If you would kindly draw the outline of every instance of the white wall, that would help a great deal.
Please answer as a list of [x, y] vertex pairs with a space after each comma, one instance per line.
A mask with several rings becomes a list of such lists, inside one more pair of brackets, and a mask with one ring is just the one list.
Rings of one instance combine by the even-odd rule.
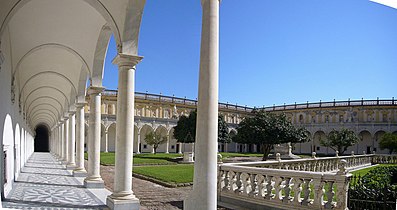
[[[8, 33], [6, 32], [1, 39], [1, 50], [5, 58], [5, 62], [1, 65], [0, 74], [0, 144], [2, 147], [1, 157], [0, 159], [2, 172], [0, 174], [1, 183], [4, 180], [3, 173], [5, 169], [7, 182], [4, 186], [0, 184], [1, 192], [7, 195], [11, 191], [14, 180], [19, 174], [20, 169], [33, 152], [34, 140], [33, 135], [23, 119], [22, 115], [19, 112], [18, 97], [19, 97], [17, 87], [15, 90], [15, 100], [12, 104], [11, 97], [11, 83], [12, 73], [10, 43]], [[6, 152], [6, 160], [4, 163], [4, 151]]]

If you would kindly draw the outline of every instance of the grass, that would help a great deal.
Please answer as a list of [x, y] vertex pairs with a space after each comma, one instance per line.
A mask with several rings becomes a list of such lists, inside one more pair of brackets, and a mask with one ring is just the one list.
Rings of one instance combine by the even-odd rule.
[[[133, 160], [133, 164], [136, 165], [167, 165], [176, 164], [175, 159], [182, 156], [181, 154], [171, 154], [159, 153], [157, 154], [135, 154]], [[115, 165], [115, 154], [114, 152], [110, 152], [106, 153], [102, 152], [100, 154], [100, 163], [103, 165]], [[87, 159], [87, 153], [85, 153], [85, 159]]]
[[160, 180], [169, 183], [188, 183], [193, 182], [193, 165], [189, 164], [180, 164], [178, 165], [173, 165], [151, 166], [146, 166], [134, 167], [133, 172], [139, 174]]
[[261, 157], [264, 155], [260, 153], [232, 153], [222, 152], [219, 154], [221, 154], [223, 159], [227, 158], [236, 157]]

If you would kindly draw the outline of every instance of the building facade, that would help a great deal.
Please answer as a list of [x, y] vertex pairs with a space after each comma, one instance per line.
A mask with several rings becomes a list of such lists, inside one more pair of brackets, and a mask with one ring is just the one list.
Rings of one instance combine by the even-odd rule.
[[[286, 105], [261, 108], [267, 111], [280, 114], [285, 113], [288, 119], [297, 126], [304, 126], [309, 132], [309, 142], [293, 145], [293, 152], [297, 154], [310, 154], [314, 151], [318, 154], [335, 154], [332, 149], [320, 145], [320, 139], [324, 138], [335, 129], [347, 128], [352, 130], [361, 138], [359, 143], [347, 149], [346, 153], [354, 152], [355, 154], [370, 153], [388, 153], [388, 151], [379, 149], [379, 139], [386, 132], [392, 132], [397, 133], [397, 108], [396, 101], [392, 100], [374, 100], [342, 101]], [[158, 148], [157, 152], [174, 153], [191, 152], [194, 145], [178, 143], [173, 135], [173, 129], [176, 125], [179, 117], [183, 115], [187, 116], [191, 111], [196, 109], [197, 101], [190, 99], [144, 93], [135, 93], [135, 107], [134, 112], [135, 116], [134, 131], [134, 153], [153, 153], [153, 148], [145, 142], [145, 136], [150, 132], [159, 132], [169, 140]], [[101, 111], [102, 115], [101, 128], [101, 151], [113, 152], [115, 148], [115, 133], [117, 125], [115, 118], [117, 110], [117, 91], [107, 90], [102, 93]], [[243, 118], [249, 115], [254, 108], [223, 103], [219, 103], [219, 111], [223, 116], [229, 127], [229, 132], [232, 136], [237, 133], [236, 128]], [[238, 144], [233, 142], [226, 144], [218, 144], [218, 150], [224, 152], [259, 152], [259, 147], [255, 145]], [[84, 111], [89, 112], [88, 104]]]

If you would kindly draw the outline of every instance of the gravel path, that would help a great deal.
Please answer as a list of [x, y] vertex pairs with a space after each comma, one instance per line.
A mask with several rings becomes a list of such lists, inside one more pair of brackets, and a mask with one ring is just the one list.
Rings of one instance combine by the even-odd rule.
[[[175, 210], [183, 208], [183, 201], [187, 196], [192, 189], [192, 186], [187, 187], [169, 188], [144, 180], [133, 177], [133, 190], [137, 198], [139, 198], [141, 205], [141, 210]], [[114, 166], [101, 166], [101, 175], [105, 183], [105, 187], [112, 191], [113, 191], [114, 176]]]

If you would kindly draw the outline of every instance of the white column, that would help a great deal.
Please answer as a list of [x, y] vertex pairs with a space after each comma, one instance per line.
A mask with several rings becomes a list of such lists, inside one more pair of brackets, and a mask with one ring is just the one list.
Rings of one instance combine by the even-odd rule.
[[167, 135], [166, 139], [167, 137], [166, 148], [166, 149], [165, 153], [169, 153], [169, 144], [170, 138], [168, 134]]
[[105, 145], [104, 152], [107, 153], [108, 151], [108, 129], [105, 129], [105, 135], [104, 133], [105, 137]]
[[69, 115], [69, 139], [68, 156], [69, 163], [68, 161], [67, 169], [74, 169], [76, 165], [75, 164], [75, 112], [70, 112]]
[[61, 123], [61, 121], [58, 126], [58, 140], [59, 146], [58, 144], [59, 154], [59, 158], [58, 158], [59, 160], [62, 159], [62, 136], [63, 136], [62, 133], [62, 127], [63, 127]]
[[63, 151], [63, 155], [62, 162], [63, 164], [67, 164], [68, 160], [68, 130], [69, 122], [67, 118], [64, 118], [63, 127], [62, 139], [63, 145], [62, 147]]
[[137, 148], [138, 146], [137, 150], [137, 154], [140, 154], [141, 152], [140, 144], [141, 140], [140, 130], [138, 130], [137, 139]]
[[64, 127], [63, 122], [64, 124], [64, 119], [62, 119], [60, 125], [60, 129], [59, 127], [60, 131], [59, 135], [60, 143], [60, 159], [58, 160], [62, 161], [64, 158], [64, 142], [63, 140], [64, 136], [63, 131], [64, 133]]
[[84, 166], [84, 147], [85, 135], [84, 114], [84, 109], [85, 103], [78, 103], [76, 106], [77, 110], [76, 115], [76, 167], [73, 172], [73, 175], [77, 177], [85, 177], [87, 173]]
[[196, 136], [193, 190], [184, 203], [184, 209], [190, 210], [197, 209], [215, 210], [217, 207], [217, 157], [218, 109], [218, 83], [219, 53], [219, 0], [201, 0], [203, 12], [202, 19], [201, 50], [200, 59], [199, 87], [197, 113]]
[[69, 119], [67, 118], [65, 118], [64, 127], [64, 139], [63, 137], [64, 145], [64, 154], [65, 154], [64, 158], [64, 162], [62, 162], [66, 165], [67, 164], [69, 159], [68, 155], [69, 145]]
[[178, 143], [179, 145], [179, 149], [178, 153], [181, 154], [182, 154], [182, 143]]
[[132, 190], [132, 175], [133, 153], [134, 125], [134, 87], [135, 67], [137, 63], [139, 63], [142, 57], [122, 54], [120, 54], [112, 61], [119, 66], [119, 72], [118, 89], [117, 104], [116, 125], [117, 123], [116, 136], [115, 170], [114, 191], [107, 199], [107, 205], [112, 209], [139, 209], [139, 201], [135, 196]]
[[90, 86], [88, 90], [88, 94], [90, 95], [90, 111], [89, 116], [88, 151], [88, 175], [84, 181], [84, 186], [88, 188], [104, 188], [104, 183], [100, 175], [100, 151], [101, 129], [101, 92], [105, 89], [102, 87], [94, 87]]

